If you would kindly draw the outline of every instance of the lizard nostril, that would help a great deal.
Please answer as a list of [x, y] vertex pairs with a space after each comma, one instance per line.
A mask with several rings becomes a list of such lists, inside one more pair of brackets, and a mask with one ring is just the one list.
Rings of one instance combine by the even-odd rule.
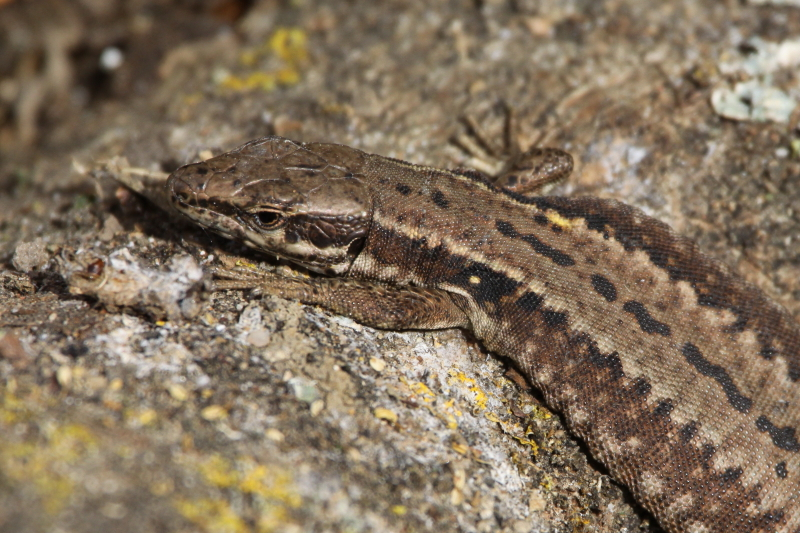
[[172, 195], [181, 198], [188, 198], [193, 191], [192, 187], [183, 179], [178, 175], [174, 174], [168, 179], [167, 186]]

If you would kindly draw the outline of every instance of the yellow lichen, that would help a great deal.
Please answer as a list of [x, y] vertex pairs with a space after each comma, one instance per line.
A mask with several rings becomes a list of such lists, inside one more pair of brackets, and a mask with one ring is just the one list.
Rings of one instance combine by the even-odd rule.
[[449, 382], [451, 385], [458, 382], [468, 386], [468, 390], [474, 394], [473, 398], [477, 407], [481, 410], [486, 410], [488, 406], [488, 396], [481, 387], [477, 384], [476, 380], [467, 376], [463, 371], [452, 370], [449, 372], [450, 378]]
[[302, 500], [295, 487], [291, 473], [285, 470], [257, 463], [253, 458], [244, 456], [229, 460], [217, 453], [209, 457], [197, 459], [197, 468], [208, 486], [224, 491], [238, 500], [247, 495], [254, 504], [257, 517], [255, 529], [249, 527], [244, 517], [240, 516], [240, 512], [231, 508], [227, 497], [213, 498], [204, 497], [195, 499], [182, 497], [174, 500], [175, 507], [181, 514], [204, 531], [248, 532], [269, 533], [278, 531], [292, 521], [288, 510], [300, 507]]
[[[255, 71], [240, 75], [226, 73], [218, 80], [221, 87], [238, 92], [243, 91], [257, 90], [268, 92], [273, 90], [280, 86], [287, 86], [299, 83], [301, 79], [301, 71], [308, 60], [307, 33], [299, 28], [280, 27], [275, 32], [261, 47], [244, 51], [239, 58], [240, 65], [248, 69], [255, 69]], [[259, 67], [263, 63], [268, 63], [278, 61], [280, 66]]]
[[435, 401], [436, 397], [434, 393], [424, 383], [420, 382], [409, 383], [409, 386], [413, 392], [422, 397], [422, 400], [427, 403]]
[[[97, 438], [91, 430], [79, 424], [48, 424], [40, 423], [41, 432], [34, 437], [19, 441], [7, 441], [0, 449], [0, 468], [8, 479], [21, 484], [32, 486], [41, 500], [43, 511], [52, 516], [60, 512], [74, 493], [74, 483], [65, 468], [83, 461], [89, 456], [97, 452], [98, 446]], [[34, 417], [34, 410], [27, 401], [7, 392], [0, 405], [0, 434], [8, 435], [13, 424], [24, 423]]]
[[227, 459], [217, 454], [215, 454], [200, 463], [199, 469], [205, 480], [210, 485], [220, 488], [229, 488], [235, 486], [239, 480], [239, 474]]
[[250, 529], [242, 518], [232, 509], [227, 501], [208, 498], [188, 499], [181, 498], [175, 500], [174, 504], [179, 513], [205, 531], [212, 531], [216, 533], [249, 533]]

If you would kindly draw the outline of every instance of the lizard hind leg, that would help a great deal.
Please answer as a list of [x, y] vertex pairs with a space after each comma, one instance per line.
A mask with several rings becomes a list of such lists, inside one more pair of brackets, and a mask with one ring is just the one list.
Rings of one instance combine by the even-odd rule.
[[[466, 115], [461, 119], [469, 135], [460, 135], [453, 141], [473, 157], [473, 163], [482, 163], [487, 159], [502, 163], [485, 163], [480, 165], [480, 171], [495, 176], [491, 180], [497, 186], [522, 195], [531, 196], [539, 193], [544, 186], [560, 182], [571, 174], [574, 164], [572, 156], [562, 149], [533, 147], [523, 152], [519, 144], [518, 123], [513, 108], [506, 105], [502, 148], [497, 146], [472, 116]], [[461, 173], [469, 172], [458, 168]]]
[[571, 174], [574, 165], [572, 156], [567, 152], [554, 148], [542, 148], [534, 147], [512, 159], [494, 181], [497, 186], [520, 194], [529, 195], [537, 192], [546, 185], [560, 182]]

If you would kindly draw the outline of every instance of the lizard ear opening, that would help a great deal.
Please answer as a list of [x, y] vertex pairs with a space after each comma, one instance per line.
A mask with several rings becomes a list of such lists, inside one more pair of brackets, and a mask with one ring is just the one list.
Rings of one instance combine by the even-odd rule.
[[363, 234], [358, 237], [353, 239], [348, 246], [347, 250], [347, 254], [350, 258], [354, 260], [360, 253], [364, 247], [366, 240], [367, 235], [365, 231]]

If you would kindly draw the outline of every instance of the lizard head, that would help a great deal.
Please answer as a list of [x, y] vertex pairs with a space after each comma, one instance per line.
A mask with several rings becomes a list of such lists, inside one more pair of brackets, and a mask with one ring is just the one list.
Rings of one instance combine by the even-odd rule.
[[329, 144], [302, 144], [278, 137], [266, 137], [246, 144], [232, 151], [202, 162], [181, 167], [170, 176], [166, 185], [171, 205], [198, 224], [258, 250], [274, 254], [316, 271], [340, 274], [346, 272], [363, 247], [369, 230], [372, 213], [372, 200], [369, 187], [359, 174], [365, 154], [352, 148]]

